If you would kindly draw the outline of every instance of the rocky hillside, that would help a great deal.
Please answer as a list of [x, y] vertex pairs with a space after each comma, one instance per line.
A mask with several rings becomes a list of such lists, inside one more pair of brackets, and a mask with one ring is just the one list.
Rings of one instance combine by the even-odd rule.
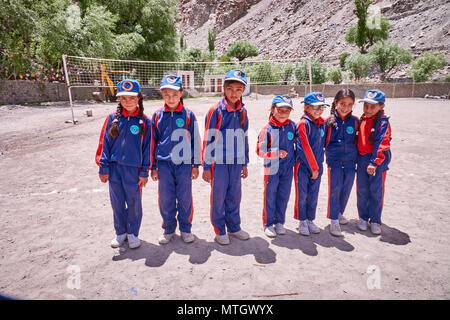
[[[184, 32], [188, 47], [196, 46], [206, 50], [208, 46], [207, 39], [208, 29], [217, 29], [216, 50], [220, 57], [231, 43], [237, 40], [248, 40], [257, 46], [261, 57], [268, 55], [272, 58], [297, 58], [313, 55], [321, 58], [324, 62], [335, 63], [339, 55], [345, 52], [354, 52], [358, 49], [344, 41], [345, 31], [358, 20], [353, 12], [354, 2], [350, 0], [220, 0], [213, 1], [203, 0], [180, 0], [178, 5], [180, 18], [178, 28], [180, 32]], [[430, 49], [443, 52], [449, 57], [450, 45], [450, 0], [383, 0], [375, 2], [373, 9], [379, 11], [388, 18], [391, 24], [390, 39], [410, 49], [417, 53]]]

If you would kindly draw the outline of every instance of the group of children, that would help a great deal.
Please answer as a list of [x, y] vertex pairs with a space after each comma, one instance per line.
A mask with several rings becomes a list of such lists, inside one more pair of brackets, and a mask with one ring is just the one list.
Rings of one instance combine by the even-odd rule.
[[[247, 135], [249, 121], [242, 97], [248, 81], [242, 70], [231, 70], [224, 77], [224, 97], [208, 111], [205, 120], [205, 132], [202, 144], [194, 113], [184, 106], [182, 79], [174, 75], [163, 76], [160, 89], [165, 104], [149, 118], [144, 114], [143, 101], [139, 82], [130, 78], [117, 83], [118, 106], [116, 112], [109, 115], [103, 124], [96, 156], [101, 182], [108, 182], [116, 235], [110, 245], [117, 248], [127, 241], [130, 248], [140, 247], [139, 232], [142, 216], [142, 188], [147, 184], [149, 175], [153, 181], [158, 181], [158, 201], [164, 233], [158, 239], [160, 244], [168, 244], [175, 233], [178, 223], [183, 242], [190, 243], [196, 239], [191, 231], [193, 214], [192, 181], [199, 176], [199, 165], [203, 166], [202, 179], [211, 184], [210, 205], [210, 218], [216, 235], [214, 240], [222, 245], [230, 244], [229, 235], [245, 241], [250, 235], [240, 228], [241, 179], [248, 177], [249, 148]], [[285, 94], [273, 98], [268, 122], [259, 134], [256, 149], [258, 156], [264, 158], [264, 199], [262, 220], [265, 234], [269, 237], [287, 233], [283, 227], [293, 179], [295, 184], [295, 219], [299, 220], [299, 233], [303, 235], [321, 232], [314, 222], [325, 153], [328, 170], [328, 204], [327, 217], [331, 220], [330, 233], [335, 236], [341, 236], [340, 224], [349, 223], [343, 215], [356, 175], [357, 187], [358, 229], [380, 234], [385, 180], [390, 160], [390, 127], [388, 119], [384, 114], [385, 94], [377, 89], [367, 91], [364, 98], [364, 113], [359, 119], [351, 114], [356, 97], [351, 90], [343, 89], [337, 93], [331, 107], [330, 117], [326, 120], [321, 117], [327, 104], [321, 92], [308, 93], [304, 98], [304, 114], [297, 125], [289, 117], [294, 105], [292, 99]]]

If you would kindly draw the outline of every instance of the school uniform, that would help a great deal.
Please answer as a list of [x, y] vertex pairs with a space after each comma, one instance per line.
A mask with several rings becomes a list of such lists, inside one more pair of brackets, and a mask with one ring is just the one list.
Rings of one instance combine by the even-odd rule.
[[[296, 140], [296, 146], [297, 154], [294, 174], [296, 197], [294, 213], [294, 218], [302, 221], [307, 220], [311, 221], [315, 219], [316, 210], [319, 190], [323, 168], [325, 138], [326, 127], [323, 119], [312, 120], [308, 115], [303, 115], [297, 127], [298, 136]], [[319, 175], [317, 179], [311, 179], [312, 171], [319, 171]]]
[[[258, 139], [256, 152], [260, 157], [264, 158], [264, 169], [265, 167], [264, 182], [263, 225], [264, 228], [274, 225], [285, 223], [285, 214], [290, 195], [293, 176], [293, 168], [295, 164], [296, 156], [295, 154], [296, 126], [294, 122], [290, 120], [281, 123], [272, 116], [267, 124], [260, 133]], [[279, 150], [283, 150], [287, 152], [287, 156], [283, 159], [279, 158]]]
[[110, 114], [105, 121], [101, 132], [96, 155], [96, 162], [99, 167], [99, 174], [109, 174], [109, 187], [110, 199], [114, 215], [114, 227], [117, 235], [128, 234], [134, 234], [137, 238], [142, 220], [142, 191], [138, 184], [139, 182], [139, 177], [147, 178], [150, 166], [151, 152], [150, 144], [151, 136], [151, 120], [144, 114], [143, 119], [145, 134], [141, 137], [139, 122], [140, 121], [139, 110], [130, 115], [123, 109], [121, 117], [118, 118], [118, 126], [120, 133], [117, 138], [112, 138], [108, 132], [111, 125], [115, 117], [115, 113]]
[[357, 148], [355, 142], [355, 135], [358, 129], [359, 119], [350, 113], [343, 120], [335, 110], [335, 116], [336, 128], [330, 127], [327, 128], [327, 136], [325, 145], [326, 151], [326, 161], [328, 168], [328, 200], [327, 217], [332, 220], [338, 220], [340, 214], [344, 213], [353, 185], [356, 172], [356, 166], [358, 154]]
[[[375, 116], [368, 118], [364, 116], [361, 122], [359, 130], [357, 146], [358, 151], [357, 168], [357, 206], [360, 219], [374, 223], [381, 224], [381, 216], [382, 212], [385, 186], [386, 172], [389, 168], [388, 166], [391, 160], [391, 152], [390, 148], [391, 134], [391, 129], [388, 118], [383, 114], [376, 124], [374, 138], [374, 144], [370, 143], [369, 138]], [[366, 170], [369, 165], [376, 165], [375, 176], [369, 175]]]
[[163, 222], [162, 226], [165, 234], [171, 234], [175, 232], [178, 220], [180, 231], [186, 233], [191, 233], [192, 222], [194, 210], [193, 206], [191, 172], [193, 168], [198, 168], [201, 162], [200, 150], [201, 146], [196, 117], [193, 112], [185, 108], [181, 102], [173, 112], [166, 105], [154, 113], [152, 117], [151, 170], [158, 170], [158, 203]]
[[[212, 181], [211, 182], [211, 210], [210, 214], [213, 227], [216, 234], [221, 236], [226, 234], [226, 231], [233, 233], [237, 232], [241, 230], [240, 224], [241, 178], [242, 167], [247, 166], [249, 159], [249, 150], [247, 133], [249, 124], [247, 115], [247, 111], [241, 102], [237, 101], [235, 109], [230, 106], [224, 97], [216, 105], [209, 110], [205, 118], [205, 138], [203, 142], [203, 167], [205, 171], [211, 170]], [[240, 123], [240, 113], [243, 120], [242, 126]]]

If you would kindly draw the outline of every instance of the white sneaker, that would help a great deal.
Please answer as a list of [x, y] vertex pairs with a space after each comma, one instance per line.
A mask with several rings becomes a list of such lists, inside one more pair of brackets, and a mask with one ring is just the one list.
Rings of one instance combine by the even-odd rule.
[[223, 235], [216, 235], [215, 237], [215, 241], [220, 244], [223, 245], [228, 245], [230, 242], [229, 238], [227, 234]]
[[125, 241], [127, 238], [127, 234], [125, 233], [126, 234], [116, 235], [116, 236], [111, 242], [111, 247], [113, 248], [117, 248], [121, 246]]
[[366, 231], [367, 229], [367, 221], [363, 220], [364, 219], [359, 219], [358, 226], [357, 224], [358, 229], [362, 231]]
[[312, 222], [314, 221], [307, 220], [308, 225], [309, 229], [310, 232], [316, 234], [320, 233], [320, 229]]
[[138, 248], [141, 244], [140, 240], [133, 234], [127, 234], [128, 244], [130, 249]]
[[241, 240], [248, 240], [250, 237], [248, 233], [242, 230], [237, 231], [239, 232], [228, 232], [228, 234]]
[[190, 243], [194, 241], [195, 239], [194, 235], [191, 233], [189, 233], [181, 232], [181, 236], [184, 242], [186, 243]]
[[339, 220], [331, 220], [330, 229], [330, 234], [332, 234], [334, 236], [338, 237], [342, 236], [342, 235], [340, 227]]
[[301, 235], [308, 236], [310, 235], [310, 233], [308, 225], [307, 220], [303, 221], [300, 221], [299, 228], [299, 232]]
[[276, 231], [275, 231], [273, 226], [268, 226], [270, 227], [266, 227], [264, 231], [266, 235], [267, 236], [271, 238], [277, 237], [275, 236], [277, 235]]
[[339, 219], [339, 224], [344, 225], [348, 224], [349, 221], [341, 214], [339, 214], [339, 217], [338, 221]]
[[279, 223], [275, 225], [275, 230], [277, 234], [282, 235], [286, 234], [286, 231], [283, 225], [284, 224]]
[[372, 223], [371, 222], [370, 227], [372, 234], [379, 235], [381, 234], [381, 228], [380, 224], [376, 223]]
[[158, 239], [159, 244], [165, 244], [169, 243], [175, 233], [170, 233], [172, 234], [162, 234]]

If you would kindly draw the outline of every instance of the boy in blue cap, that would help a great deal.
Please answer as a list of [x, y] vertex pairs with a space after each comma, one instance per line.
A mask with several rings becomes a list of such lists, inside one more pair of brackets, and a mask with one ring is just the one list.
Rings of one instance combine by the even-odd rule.
[[288, 118], [293, 107], [293, 103], [291, 98], [287, 95], [275, 96], [272, 102], [271, 111], [268, 124], [263, 128], [259, 135], [256, 150], [257, 155], [264, 159], [264, 193], [263, 216], [263, 226], [266, 236], [275, 238], [277, 234], [286, 234], [284, 227], [286, 210], [290, 195], [293, 176], [293, 169], [295, 162], [296, 124]]
[[224, 76], [224, 97], [213, 107], [208, 111], [205, 121], [205, 137], [203, 143], [203, 180], [211, 184], [211, 221], [216, 234], [215, 241], [222, 245], [230, 244], [228, 234], [242, 240], [249, 240], [249, 234], [240, 228], [241, 178], [247, 178], [248, 174], [247, 166], [249, 159], [249, 152], [247, 131], [249, 123], [246, 110], [242, 101], [242, 95], [247, 84], [247, 79], [244, 72], [240, 70], [231, 70]]
[[304, 113], [297, 127], [298, 133], [296, 145], [297, 158], [294, 173], [296, 192], [295, 211], [294, 218], [300, 220], [299, 227], [299, 233], [306, 236], [310, 235], [310, 233], [320, 233], [320, 230], [314, 223], [321, 177], [323, 172], [323, 167], [325, 139], [325, 123], [321, 116], [326, 106], [325, 99], [321, 92], [313, 92], [307, 94], [304, 98]]
[[160, 244], [167, 244], [172, 238], [175, 233], [178, 220], [181, 236], [184, 242], [188, 243], [193, 242], [195, 238], [191, 231], [193, 215], [192, 181], [198, 177], [198, 167], [201, 161], [200, 149], [201, 145], [196, 118], [193, 112], [184, 106], [182, 97], [183, 93], [181, 77], [174, 75], [168, 75], [163, 77], [160, 88], [162, 96], [165, 102], [164, 106], [155, 112], [152, 117], [151, 170], [151, 177], [153, 181], [158, 181], [158, 203], [163, 222], [162, 227], [165, 231], [158, 239]]
[[116, 236], [111, 243], [112, 248], [120, 247], [126, 239], [130, 248], [136, 248], [141, 245], [138, 236], [142, 218], [142, 188], [147, 184], [150, 165], [151, 120], [144, 114], [143, 99], [140, 88], [139, 82], [133, 79], [126, 79], [117, 83], [117, 94], [119, 102], [116, 112], [109, 115], [105, 121], [101, 132], [96, 157], [96, 162], [99, 167], [99, 178], [104, 183], [109, 182], [109, 192], [114, 215], [114, 225]]
[[381, 216], [383, 205], [386, 172], [391, 159], [390, 143], [391, 139], [391, 129], [388, 117], [384, 115], [385, 95], [381, 90], [373, 89], [366, 92], [364, 98], [359, 102], [364, 102], [364, 112], [360, 119], [360, 124], [357, 134], [358, 162], [357, 163], [357, 202], [358, 212], [360, 219], [358, 225], [359, 230], [366, 231], [369, 224], [373, 234], [381, 234]]

